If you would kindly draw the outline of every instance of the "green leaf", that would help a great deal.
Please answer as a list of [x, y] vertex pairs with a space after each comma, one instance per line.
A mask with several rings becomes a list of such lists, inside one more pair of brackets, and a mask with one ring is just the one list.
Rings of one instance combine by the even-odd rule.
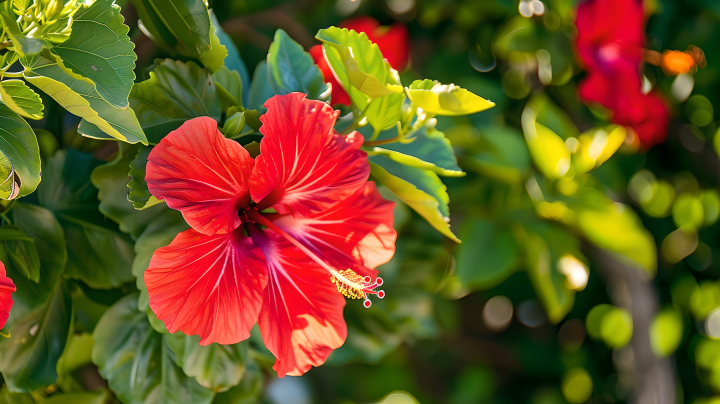
[[210, 51], [212, 47], [211, 36], [211, 23], [206, 4], [201, 0], [148, 0], [144, 3], [152, 7], [157, 17], [176, 40], [173, 44], [177, 51], [188, 56], [198, 58]]
[[34, 239], [25, 234], [22, 229], [16, 226], [7, 225], [0, 227], [0, 241], [4, 241], [7, 253], [18, 271], [26, 278], [38, 284], [40, 277], [40, 264], [38, 254], [34, 244]]
[[147, 133], [148, 139], [151, 144], [157, 144], [165, 135], [181, 126], [187, 120], [201, 116], [208, 116], [219, 121], [222, 113], [214, 82], [209, 72], [191, 61], [186, 63], [169, 59], [156, 61], [156, 67], [150, 74], [150, 79], [134, 85], [130, 94], [130, 105], [137, 115], [141, 126]]
[[273, 90], [278, 94], [284, 95], [293, 92], [300, 92], [308, 94], [308, 98], [322, 100], [328, 97], [328, 87], [320, 70], [314, 62], [309, 53], [305, 52], [302, 46], [289, 37], [285, 31], [278, 29], [269, 50], [267, 57], [268, 77]]
[[[433, 128], [427, 128], [423, 126], [408, 137], [416, 138], [412, 143], [394, 143], [373, 147], [371, 154], [379, 154], [387, 157], [403, 165], [429, 170], [439, 175], [455, 177], [460, 177], [466, 175], [457, 164], [457, 160], [451, 145], [443, 133]], [[390, 138], [396, 136], [398, 130], [390, 130], [383, 138]]]
[[145, 313], [137, 310], [136, 295], [128, 295], [117, 302], [109, 309], [100, 321], [93, 334], [95, 342], [92, 354], [93, 363], [97, 365], [100, 373], [108, 382], [111, 389], [124, 404], [184, 404], [188, 403], [199, 404], [210, 403], [215, 395], [212, 391], [201, 386], [194, 378], [186, 376], [175, 362], [175, 356], [162, 334], [155, 331], [150, 325]]
[[210, 35], [211, 45], [210, 51], [203, 53], [199, 58], [203, 65], [209, 72], [214, 73], [218, 71], [224, 66], [224, 62], [228, 55], [228, 50], [221, 42], [217, 34], [217, 26], [211, 21]]
[[231, 107], [236, 106], [242, 106], [242, 95], [243, 85], [239, 73], [236, 71], [231, 71], [227, 67], [223, 66], [211, 75], [215, 85], [220, 104], [222, 110], [226, 110]]
[[48, 386], [56, 381], [57, 377], [56, 364], [64, 349], [69, 336], [72, 332], [72, 301], [67, 287], [64, 282], [60, 281], [55, 288], [51, 298], [46, 305], [37, 309], [22, 319], [15, 321], [9, 330], [11, 337], [3, 340], [0, 346], [0, 371], [3, 375], [5, 382], [12, 391], [29, 391]]
[[544, 307], [550, 323], [555, 324], [562, 320], [573, 307], [575, 292], [566, 287], [567, 278], [558, 268], [560, 258], [569, 254], [575, 257], [580, 257], [578, 240], [569, 233], [558, 226], [545, 223], [525, 227], [528, 234], [526, 246], [527, 250], [528, 274], [539, 299]]
[[136, 278], [136, 283], [137, 287], [140, 291], [138, 306], [139, 310], [144, 311], [149, 309], [147, 288], [144, 283], [144, 273], [149, 266], [152, 256], [156, 249], [169, 245], [172, 240], [181, 232], [190, 228], [183, 218], [180, 212], [170, 209], [166, 209], [161, 211], [138, 238], [135, 244], [135, 249], [136, 255], [132, 265], [132, 273]]
[[536, 121], [538, 111], [527, 105], [522, 114], [522, 125], [529, 151], [537, 167], [544, 176], [550, 179], [556, 179], [565, 175], [568, 171], [571, 165], [571, 154], [566, 145], [563, 139], [550, 129]]
[[72, 31], [68, 40], [52, 48], [52, 52], [58, 55], [63, 59], [63, 63], [75, 73], [91, 80], [95, 84], [95, 88], [102, 98], [116, 108], [124, 109], [128, 107], [128, 95], [135, 79], [134, 68], [137, 57], [133, 51], [134, 45], [128, 37], [129, 27], [124, 24], [124, 19], [120, 12], [120, 7], [114, 4], [114, 0], [96, 0], [89, 5], [83, 4], [73, 17]]
[[142, 32], [156, 44], [162, 48], [170, 52], [174, 52], [174, 48], [177, 40], [172, 33], [159, 16], [148, 0], [133, 0], [130, 2], [135, 6], [139, 17], [138, 26]]
[[529, 175], [530, 163], [530, 157], [528, 149], [522, 135], [506, 128], [499, 127], [489, 129], [482, 134], [478, 143], [482, 151], [470, 156], [464, 157], [463, 162], [464, 166], [471, 170], [498, 180], [513, 183], [521, 182]]
[[215, 404], [253, 404], [257, 403], [263, 391], [263, 375], [257, 370], [252, 371], [247, 370], [239, 384], [227, 391], [217, 394], [212, 403]]
[[384, 185], [425, 219], [428, 223], [445, 236], [456, 242], [461, 242], [450, 230], [449, 221], [449, 210], [447, 205], [449, 201], [445, 186], [440, 180], [435, 173], [430, 171], [402, 165], [381, 155], [368, 157], [372, 176]]
[[31, 55], [39, 53], [43, 48], [45, 46], [52, 46], [47, 42], [38, 38], [30, 38], [23, 34], [16, 20], [17, 17], [13, 10], [13, 1], [5, 1], [4, 4], [0, 5], [0, 21], [2, 24], [3, 31], [7, 33], [12, 42], [14, 51], [16, 52], [21, 56]]
[[520, 255], [520, 247], [509, 227], [480, 218], [474, 218], [464, 224], [462, 232], [462, 238], [465, 242], [458, 248], [456, 275], [465, 286], [475, 289], [484, 290], [497, 286], [515, 272], [519, 263]]
[[362, 111], [368, 104], [368, 97], [381, 97], [386, 95], [402, 93], [402, 86], [387, 82], [388, 69], [378, 45], [371, 42], [365, 33], [359, 33], [350, 30], [334, 27], [318, 31], [316, 38], [323, 42], [327, 59], [342, 86], [350, 96], [354, 105]]
[[42, 404], [106, 404], [110, 398], [110, 396], [107, 390], [100, 390], [95, 392], [77, 393], [68, 393], [70, 394], [57, 393], [42, 401]]
[[[225, 123], [221, 130], [224, 136], [230, 139], [236, 139], [242, 136], [242, 130], [245, 126], [245, 112], [237, 112], [226, 119]], [[253, 133], [252, 129], [249, 133]]]
[[270, 98], [277, 94], [270, 83], [269, 71], [266, 61], [261, 61], [257, 66], [254, 73], [249, 93], [249, 100], [248, 102], [249, 108], [255, 109], [264, 114], [265, 109], [263, 104]]
[[247, 68], [235, 44], [232, 40], [222, 29], [212, 9], [210, 10], [210, 14], [212, 26], [215, 28], [215, 33], [219, 39], [220, 43], [227, 49], [228, 54], [224, 61], [226, 67], [231, 71], [237, 71], [240, 75], [242, 86], [242, 99], [237, 99], [243, 103], [242, 105], [248, 105], [249, 86], [250, 80]]
[[129, 175], [131, 179], [127, 185], [130, 189], [127, 199], [133, 203], [134, 208], [139, 210], [148, 208], [163, 202], [150, 194], [145, 178], [147, 161], [152, 148], [148, 146], [141, 146], [139, 149], [135, 158], [131, 161]]
[[199, 345], [200, 337], [196, 335], [187, 336], [180, 332], [164, 336], [168, 345], [175, 355], [175, 361], [183, 370], [187, 376], [196, 378], [199, 384], [215, 392], [226, 391], [240, 382], [245, 372], [245, 358], [248, 354], [248, 345], [247, 341], [229, 345], [222, 345], [215, 343], [205, 346]]
[[564, 140], [570, 137], [578, 137], [580, 132], [566, 111], [554, 104], [546, 94], [542, 92], [538, 92], [533, 94], [526, 107], [532, 109], [536, 114], [535, 118], [536, 122], [546, 127], [553, 132], [559, 135]]
[[472, 114], [492, 108], [495, 104], [476, 95], [467, 90], [452, 84], [448, 85], [444, 85], [436, 81], [427, 79], [423, 80], [417, 80], [410, 85], [406, 91], [409, 98], [415, 105], [432, 114], [438, 115], [455, 116]]
[[[397, 122], [401, 119], [402, 111], [402, 107], [405, 101], [406, 97], [404, 93], [392, 94], [372, 99], [365, 112], [368, 122], [374, 129], [376, 133], [396, 126]], [[388, 67], [387, 81], [394, 84], [400, 85], [400, 81], [396, 71]]]
[[40, 204], [52, 211], [64, 229], [68, 252], [68, 260], [65, 276], [81, 280], [94, 289], [110, 289], [119, 287], [133, 280], [131, 270], [131, 263], [134, 258], [133, 246], [130, 237], [120, 232], [116, 224], [106, 219], [98, 210], [98, 191], [90, 182], [91, 171], [101, 163], [90, 155], [68, 149], [56, 153], [48, 163], [49, 169], [42, 187], [37, 191]]
[[0, 101], [16, 113], [26, 118], [31, 119], [38, 120], [43, 118], [43, 111], [44, 107], [40, 96], [27, 86], [23, 80], [5, 80], [0, 82]]
[[72, 334], [69, 340], [66, 344], [64, 351], [59, 359], [56, 366], [59, 377], [64, 377], [81, 368], [86, 365], [91, 363], [91, 355], [94, 342], [90, 333], [84, 332], [85, 333]]
[[96, 167], [92, 172], [91, 179], [94, 186], [99, 190], [98, 197], [100, 201], [99, 209], [102, 214], [111, 219], [120, 225], [120, 230], [131, 235], [135, 239], [144, 231], [148, 224], [165, 206], [159, 206], [144, 210], [137, 210], [133, 207], [133, 203], [128, 199], [128, 184], [131, 178], [128, 174], [129, 168], [140, 148], [146, 146], [120, 144], [120, 152], [115, 160], [107, 164]]
[[8, 273], [18, 289], [13, 294], [14, 303], [8, 322], [8, 326], [16, 320], [24, 317], [37, 308], [45, 304], [49, 299], [66, 264], [67, 256], [62, 228], [52, 213], [48, 210], [39, 206], [20, 202], [16, 202], [11, 211], [14, 222], [25, 234], [34, 239], [35, 248], [38, 253], [41, 275], [37, 283], [21, 276], [14, 264], [3, 258]]
[[36, 403], [32, 395], [28, 393], [13, 393], [6, 387], [2, 387], [0, 390], [0, 402], [7, 404], [34, 404]]
[[104, 99], [96, 90], [93, 84], [82, 77], [65, 70], [55, 62], [41, 57], [23, 60], [26, 70], [24, 74], [25, 79], [51, 97], [69, 112], [98, 127], [105, 133], [117, 139], [130, 143], [139, 143], [147, 144], [147, 139], [132, 108], [122, 109], [116, 108]]
[[41, 165], [39, 148], [35, 134], [26, 121], [19, 116], [4, 104], [0, 103], [0, 119], [2, 123], [0, 127], [0, 181], [0, 199], [13, 199], [31, 194], [38, 186], [41, 179]]

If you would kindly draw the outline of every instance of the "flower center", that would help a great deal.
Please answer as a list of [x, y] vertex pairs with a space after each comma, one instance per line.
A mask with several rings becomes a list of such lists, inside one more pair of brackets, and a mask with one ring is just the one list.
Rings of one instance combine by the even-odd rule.
[[384, 290], [377, 290], [383, 283], [382, 278], [377, 277], [373, 283], [371, 276], [362, 277], [350, 269], [342, 270], [338, 270], [325, 262], [313, 252], [281, 228], [255, 208], [251, 207], [243, 211], [249, 222], [255, 223], [266, 227], [272, 230], [277, 234], [290, 242], [323, 268], [331, 275], [331, 282], [336, 285], [338, 291], [348, 298], [355, 299], [364, 299], [363, 306], [367, 308], [371, 307], [372, 303], [369, 299], [369, 295], [375, 295], [382, 300], [385, 296]]

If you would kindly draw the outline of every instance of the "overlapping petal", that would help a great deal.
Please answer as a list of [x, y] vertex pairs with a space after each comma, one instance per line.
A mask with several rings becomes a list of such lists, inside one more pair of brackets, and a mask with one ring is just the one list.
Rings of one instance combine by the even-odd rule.
[[151, 193], [159, 199], [164, 199], [171, 208], [181, 211], [188, 224], [201, 233], [210, 235], [229, 232], [237, 228], [241, 222], [236, 209], [247, 206], [249, 202], [248, 184], [254, 161], [243, 147], [234, 141], [224, 138], [217, 128], [217, 122], [211, 118], [201, 117], [186, 122], [178, 129], [167, 135], [151, 152], [148, 159], [146, 179]]
[[357, 131], [345, 136], [337, 134], [333, 129], [338, 113], [325, 103], [306, 99], [306, 94], [293, 93], [283, 96], [275, 96], [264, 103], [269, 111], [259, 119], [264, 123], [260, 129], [264, 136], [260, 146], [261, 153], [257, 158], [250, 182], [250, 192], [253, 200], [258, 203], [259, 211], [272, 206], [281, 213], [317, 211], [329, 207], [355, 193], [366, 181], [369, 175], [369, 166], [366, 159], [366, 153], [360, 149], [364, 139]]
[[240, 229], [230, 233], [208, 236], [191, 229], [179, 234], [169, 246], [156, 250], [144, 278], [148, 289], [150, 306], [159, 319], [163, 321], [170, 332], [180, 331], [189, 335], [194, 334], [201, 336], [200, 345], [206, 345], [213, 342], [224, 344], [236, 343], [249, 337], [251, 328], [257, 320], [262, 298], [262, 293], [267, 281], [267, 269], [261, 251], [253, 245], [252, 240]]
[[362, 275], [375, 275], [374, 271], [368, 271], [367, 268], [374, 268], [389, 261], [394, 254], [397, 234], [393, 227], [393, 212], [394, 202], [387, 201], [381, 196], [372, 182], [367, 182], [360, 190], [342, 202], [328, 209], [303, 216], [283, 215], [273, 222], [327, 261], [342, 269], [349, 268]]
[[331, 94], [331, 105], [335, 105], [340, 104], [349, 106], [351, 103], [350, 97], [338, 81], [334, 75], [332, 69], [324, 56], [323, 47], [322, 45], [316, 45], [310, 48], [309, 52], [315, 63], [322, 72], [325, 82], [331, 84], [332, 91]]
[[269, 230], [262, 231], [252, 227], [251, 232], [254, 241], [263, 252], [267, 261], [268, 281], [263, 298], [263, 304], [259, 319], [259, 325], [265, 345], [276, 358], [273, 368], [280, 378], [286, 375], [298, 376], [306, 373], [311, 367], [323, 364], [332, 351], [343, 344], [347, 335], [347, 328], [342, 315], [345, 299], [331, 282], [329, 273], [316, 264], [298, 249]]
[[6, 272], [4, 264], [0, 261], [0, 330], [4, 327], [9, 317], [9, 313], [13, 304], [12, 293], [17, 289], [11, 279], [6, 276]]

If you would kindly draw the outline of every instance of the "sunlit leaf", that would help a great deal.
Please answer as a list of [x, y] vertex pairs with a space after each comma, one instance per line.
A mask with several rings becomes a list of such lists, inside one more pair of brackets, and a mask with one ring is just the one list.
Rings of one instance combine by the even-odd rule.
[[653, 352], [660, 357], [665, 357], [673, 354], [678, 347], [682, 339], [683, 333], [683, 321], [682, 312], [676, 309], [668, 308], [659, 312], [653, 320], [650, 327], [650, 336]]
[[463, 157], [463, 166], [468, 169], [501, 181], [516, 183], [520, 182], [527, 177], [530, 166], [530, 158], [528, 148], [521, 134], [502, 128], [492, 128], [483, 132], [478, 143], [481, 151], [472, 155]]
[[88, 4], [83, 4], [73, 17], [72, 31], [68, 40], [52, 48], [53, 52], [61, 57], [65, 66], [71, 69], [75, 73], [92, 80], [99, 95], [114, 107], [123, 109], [128, 107], [128, 96], [136, 76], [133, 71], [137, 57], [133, 51], [134, 45], [128, 37], [129, 27], [124, 24], [124, 19], [120, 12], [120, 7], [114, 4], [114, 0], [97, 0]]
[[6, 32], [12, 42], [15, 51], [21, 56], [33, 55], [39, 53], [45, 46], [50, 47], [49, 43], [39, 38], [32, 38], [23, 34], [16, 20], [17, 17], [13, 10], [13, 1], [5, 1], [0, 7], [0, 23], [2, 21], [3, 31]]
[[224, 66], [211, 75], [214, 82], [218, 97], [220, 101], [220, 106], [222, 110], [226, 110], [231, 107], [236, 106], [242, 106], [243, 83], [238, 72], [230, 70]]
[[[398, 142], [372, 147], [371, 154], [379, 154], [385, 156], [394, 161], [407, 166], [429, 170], [439, 175], [454, 177], [460, 177], [466, 175], [457, 164], [457, 160], [451, 145], [443, 133], [433, 128], [422, 127], [410, 136], [414, 141], [410, 143], [402, 143]], [[397, 129], [384, 133], [382, 139], [391, 138], [397, 135]]]
[[368, 97], [381, 97], [387, 95], [401, 93], [403, 90], [402, 86], [388, 83], [387, 78], [388, 69], [378, 46], [370, 41], [365, 33], [360, 33], [350, 30], [333, 27], [318, 31], [316, 38], [323, 42], [326, 56], [334, 72], [342, 86], [347, 91], [356, 107], [362, 110], [368, 105]]
[[26, 118], [31, 119], [38, 120], [43, 118], [43, 105], [40, 96], [27, 86], [23, 80], [4, 80], [0, 82], [0, 101], [16, 113]]
[[141, 143], [146, 144], [147, 140], [132, 108], [118, 109], [102, 98], [93, 85], [80, 76], [74, 77], [53, 61], [39, 57], [22, 61], [27, 69], [24, 73], [24, 78], [51, 97], [71, 113], [95, 125], [105, 133], [117, 139], [130, 143]]
[[449, 224], [449, 211], [448, 207], [449, 199], [445, 186], [433, 172], [403, 165], [380, 155], [369, 157], [372, 176], [389, 189], [418, 213], [431, 225], [442, 234], [454, 241], [459, 242], [456, 236], [451, 232]]
[[523, 112], [522, 119], [522, 125], [529, 151], [537, 167], [545, 177], [552, 179], [558, 178], [566, 174], [570, 167], [571, 163], [571, 154], [562, 138], [550, 129], [543, 125], [536, 122], [537, 115], [537, 111], [527, 105]]
[[261, 61], [257, 66], [255, 70], [249, 92], [248, 108], [256, 109], [259, 111], [264, 111], [263, 103], [276, 94], [270, 82], [268, 69], [266, 61]]
[[242, 85], [242, 99], [238, 99], [238, 101], [242, 101], [243, 105], [247, 105], [250, 86], [250, 77], [246, 65], [241, 56], [236, 45], [232, 40], [222, 29], [213, 10], [210, 10], [210, 15], [212, 24], [215, 29], [215, 32], [220, 42], [227, 50], [228, 54], [224, 61], [225, 65], [229, 70], [238, 72], [240, 76]]
[[473, 114], [494, 107], [495, 104], [476, 95], [467, 90], [453, 84], [445, 85], [436, 81], [427, 79], [423, 80], [417, 80], [410, 85], [406, 91], [409, 98], [415, 105], [432, 114], [452, 116]]
[[0, 199], [13, 199], [30, 194], [37, 188], [41, 178], [41, 165], [39, 149], [36, 137], [32, 129], [23, 118], [19, 116], [4, 104], [0, 103], [0, 118], [4, 122], [0, 126], [0, 182]]

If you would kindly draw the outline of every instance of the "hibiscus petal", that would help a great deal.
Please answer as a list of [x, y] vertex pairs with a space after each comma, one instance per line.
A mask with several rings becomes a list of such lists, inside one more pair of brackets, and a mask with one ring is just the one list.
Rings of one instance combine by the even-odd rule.
[[172, 334], [178, 330], [188, 335], [200, 335], [200, 345], [207, 345], [211, 343], [232, 344], [248, 338], [252, 327], [257, 320], [261, 302], [261, 293], [267, 281], [266, 267], [260, 250], [254, 247], [251, 239], [245, 236], [242, 229], [226, 234], [208, 236], [191, 229], [178, 234], [169, 246], [157, 249], [144, 276], [148, 291], [150, 307]]
[[255, 242], [262, 250], [266, 258], [268, 273], [268, 282], [264, 292], [263, 303], [259, 319], [259, 325], [265, 345], [277, 359], [273, 367], [280, 378], [286, 375], [299, 376], [308, 371], [311, 367], [323, 364], [331, 352], [343, 344], [347, 335], [347, 328], [342, 315], [345, 299], [337, 290], [327, 271], [321, 268], [296, 248], [269, 230], [262, 231], [252, 227], [251, 234]]
[[370, 171], [365, 152], [360, 150], [364, 138], [356, 132], [346, 136], [337, 134], [333, 129], [338, 113], [325, 103], [306, 99], [306, 95], [301, 93], [273, 96], [264, 104], [269, 111], [260, 118], [264, 125], [259, 130], [265, 135], [260, 146], [261, 153], [257, 158], [250, 182], [250, 192], [253, 200], [258, 202], [258, 209], [263, 210], [272, 206], [280, 213], [316, 211], [331, 206], [354, 193], [366, 182]]
[[394, 254], [397, 234], [393, 227], [393, 212], [394, 202], [387, 201], [378, 192], [373, 182], [367, 182], [364, 187], [342, 202], [322, 211], [303, 216], [283, 215], [273, 222], [290, 234], [325, 260], [342, 269], [352, 268], [357, 274], [374, 276], [374, 272], [369, 272], [362, 267], [374, 268], [389, 261]]
[[167, 135], [151, 152], [148, 158], [146, 179], [151, 193], [159, 199], [164, 199], [171, 208], [181, 211], [188, 224], [200, 233], [209, 234], [227, 233], [237, 228], [241, 222], [237, 212], [238, 208], [247, 206], [249, 202], [248, 183], [254, 161], [243, 147], [234, 141], [224, 138], [218, 130], [216, 121], [207, 117], [199, 117], [186, 122], [178, 129]]
[[12, 293], [17, 289], [11, 279], [6, 276], [6, 272], [4, 264], [0, 261], [0, 330], [4, 327], [9, 317], [9, 313], [13, 304]]
[[349, 106], [352, 104], [349, 96], [338, 81], [325, 57], [322, 45], [316, 45], [310, 48], [309, 52], [315, 63], [322, 72], [325, 82], [331, 84], [332, 91], [331, 94], [331, 105], [335, 105], [340, 104]]

